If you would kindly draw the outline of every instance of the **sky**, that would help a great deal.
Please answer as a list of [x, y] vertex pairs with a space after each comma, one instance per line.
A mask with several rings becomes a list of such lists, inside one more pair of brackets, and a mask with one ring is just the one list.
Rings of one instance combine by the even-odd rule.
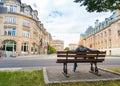
[[91, 13], [87, 12], [84, 6], [80, 7], [80, 5], [81, 4], [77, 3], [72, 2], [75, 0], [20, 0], [23, 2], [21, 3], [26, 3], [27, 5], [31, 5], [31, 6], [33, 9], [38, 11], [38, 16], [40, 21], [44, 24], [44, 28], [50, 33], [51, 33], [53, 39], [57, 39], [65, 41], [64, 42], [66, 48], [69, 45], [67, 44], [73, 43], [78, 44], [80, 38], [80, 34], [83, 34], [89, 26], [95, 26], [95, 22], [98, 18], [99, 22], [106, 20], [104, 19], [109, 17], [113, 14], [111, 12], [99, 13], [93, 12]]

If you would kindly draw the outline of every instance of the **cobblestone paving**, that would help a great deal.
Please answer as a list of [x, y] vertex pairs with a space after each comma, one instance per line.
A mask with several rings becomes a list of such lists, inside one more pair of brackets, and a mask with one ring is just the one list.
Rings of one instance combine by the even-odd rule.
[[70, 82], [85, 81], [100, 81], [105, 80], [103, 81], [110, 80], [117, 80], [115, 79], [119, 80], [118, 79], [120, 80], [120, 75], [118, 74], [116, 74], [102, 70], [99, 70], [99, 72], [101, 75], [102, 76], [98, 76], [93, 74], [89, 72], [89, 68], [87, 67], [81, 68], [83, 67], [78, 67], [77, 71], [75, 72], [72, 71], [72, 67], [70, 67], [68, 68], [69, 78], [67, 78], [63, 75], [62, 71], [62, 67], [48, 67], [50, 68], [46, 68], [47, 76], [50, 84], [51, 83], [57, 83], [66, 82]]

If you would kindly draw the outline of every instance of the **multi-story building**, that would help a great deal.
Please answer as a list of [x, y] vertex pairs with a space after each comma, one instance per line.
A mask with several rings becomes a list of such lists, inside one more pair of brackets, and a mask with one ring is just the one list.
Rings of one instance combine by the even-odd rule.
[[100, 22], [97, 20], [96, 20], [94, 29], [91, 25], [86, 31], [84, 35], [83, 33], [81, 36], [81, 40], [79, 41], [83, 41], [85, 46], [89, 47], [90, 48], [96, 49], [103, 50], [107, 51], [107, 55], [120, 55], [120, 10], [116, 10], [109, 18], [105, 18], [105, 21], [101, 22]]
[[38, 12], [37, 10], [33, 10], [30, 5], [28, 5], [21, 3], [21, 0], [0, 0], [0, 45], [3, 49], [4, 51], [8, 51], [13, 53], [17, 53], [19, 55], [33, 54], [37, 54], [44, 53], [45, 51], [45, 46], [49, 41], [50, 35], [46, 30], [43, 25], [39, 20], [38, 16]]
[[51, 44], [49, 44], [57, 50], [57, 51], [61, 51], [64, 50], [64, 41], [60, 40], [52, 40]]
[[69, 43], [69, 49], [71, 50], [75, 50], [76, 49], [78, 45], [76, 44], [71, 43], [70, 45]]

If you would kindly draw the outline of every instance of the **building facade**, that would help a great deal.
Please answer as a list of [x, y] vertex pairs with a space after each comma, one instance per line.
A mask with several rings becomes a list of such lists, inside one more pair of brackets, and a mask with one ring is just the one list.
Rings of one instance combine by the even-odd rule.
[[71, 50], [75, 50], [76, 49], [78, 45], [76, 44], [71, 44], [73, 43], [69, 44], [69, 49]]
[[64, 41], [60, 40], [52, 40], [51, 44], [50, 45], [56, 49], [58, 51], [63, 51], [64, 49]]
[[81, 34], [80, 37], [81, 37], [80, 41], [83, 41], [85, 46], [89, 47], [89, 48], [101, 50], [107, 51], [107, 55], [120, 55], [120, 10], [116, 10], [109, 18], [105, 18], [105, 21], [101, 22], [100, 22], [97, 20], [96, 19], [95, 26], [95, 27], [90, 26], [86, 31], [85, 34]]
[[12, 53], [16, 53], [18, 55], [38, 54], [45, 53], [45, 48], [46, 44], [48, 44], [51, 39], [51, 37], [50, 33], [47, 32], [43, 25], [39, 20], [38, 16], [38, 12], [37, 10], [33, 10], [30, 5], [28, 5], [21, 3], [21, 0], [0, 0], [0, 33], [0, 45], [4, 51], [8, 51]]

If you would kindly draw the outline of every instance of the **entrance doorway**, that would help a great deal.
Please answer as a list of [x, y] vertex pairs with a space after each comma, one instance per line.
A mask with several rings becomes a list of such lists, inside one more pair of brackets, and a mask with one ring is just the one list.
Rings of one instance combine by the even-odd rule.
[[7, 41], [9, 40], [3, 42], [3, 50], [8, 51], [14, 51], [12, 52], [16, 51], [16, 42], [12, 41]]

